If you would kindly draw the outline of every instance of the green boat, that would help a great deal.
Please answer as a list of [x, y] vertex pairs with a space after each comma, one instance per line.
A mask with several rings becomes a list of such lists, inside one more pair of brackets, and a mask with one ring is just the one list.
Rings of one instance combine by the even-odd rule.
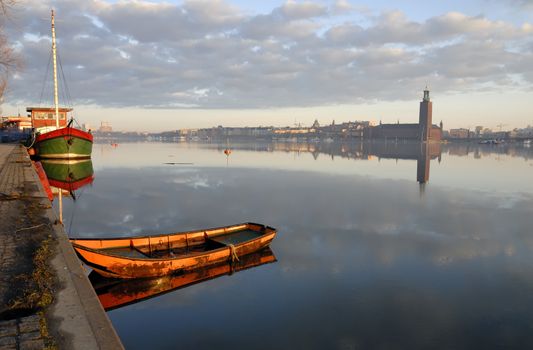
[[92, 152], [93, 136], [89, 133], [75, 128], [67, 127], [47, 132], [36, 136], [34, 147], [34, 152], [36, 157], [44, 159], [77, 159], [90, 158]]

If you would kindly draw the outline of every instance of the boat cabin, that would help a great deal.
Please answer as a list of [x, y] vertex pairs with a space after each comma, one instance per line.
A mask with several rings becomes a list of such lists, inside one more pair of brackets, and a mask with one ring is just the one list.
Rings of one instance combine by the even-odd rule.
[[[54, 128], [54, 130], [56, 126], [55, 113], [55, 108], [39, 107], [27, 107], [28, 117], [32, 118], [31, 119], [32, 127], [36, 129], [45, 128]], [[59, 108], [59, 127], [61, 128], [67, 126], [67, 112], [72, 111], [72, 108]]]

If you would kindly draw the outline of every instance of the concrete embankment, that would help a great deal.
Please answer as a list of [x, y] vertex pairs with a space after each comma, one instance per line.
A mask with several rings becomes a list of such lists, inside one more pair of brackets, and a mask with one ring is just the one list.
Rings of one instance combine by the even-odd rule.
[[0, 144], [0, 350], [9, 349], [41, 349], [47, 347], [65, 349], [123, 349], [122, 345], [86, 276], [86, 272], [72, 249], [62, 225], [60, 225], [36, 173], [24, 148], [18, 145]]

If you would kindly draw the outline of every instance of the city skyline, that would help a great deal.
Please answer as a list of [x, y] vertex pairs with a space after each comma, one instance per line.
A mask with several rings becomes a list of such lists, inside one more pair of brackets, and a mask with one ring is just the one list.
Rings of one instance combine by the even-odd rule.
[[433, 123], [444, 122], [444, 128], [473, 128], [478, 125], [496, 129], [501, 123], [505, 129], [522, 128], [533, 123], [533, 100], [530, 92], [533, 81], [533, 7], [529, 1], [511, 0], [504, 1], [479, 0], [463, 4], [458, 1], [435, 4], [399, 0], [392, 6], [385, 2], [314, 1], [310, 2], [180, 1], [167, 2], [63, 1], [21, 1], [13, 11], [13, 18], [6, 23], [7, 34], [24, 61], [25, 68], [11, 77], [3, 105], [3, 114], [25, 113], [25, 107], [39, 103], [50, 47], [48, 18], [51, 7], [56, 9], [59, 53], [78, 122], [97, 126], [104, 120], [119, 130], [159, 131], [217, 126], [263, 126], [308, 125], [317, 119], [322, 123], [362, 120], [409, 123], [418, 121], [418, 106], [424, 87], [428, 84], [434, 102]]

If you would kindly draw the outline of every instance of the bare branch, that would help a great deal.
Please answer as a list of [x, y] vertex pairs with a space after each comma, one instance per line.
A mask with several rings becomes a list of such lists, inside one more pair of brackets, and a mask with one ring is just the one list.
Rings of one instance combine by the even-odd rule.
[[1, 25], [8, 16], [11, 11], [12, 7], [16, 4], [16, 0], [0, 0], [0, 104], [1, 104], [3, 95], [7, 86], [7, 82], [10, 72], [21, 67], [21, 61], [20, 56], [16, 55], [7, 38], [3, 32], [3, 28]]
[[12, 7], [15, 5], [16, 1], [17, 0], [0, 0], [0, 15], [5, 16], [3, 17], [8, 17]]

